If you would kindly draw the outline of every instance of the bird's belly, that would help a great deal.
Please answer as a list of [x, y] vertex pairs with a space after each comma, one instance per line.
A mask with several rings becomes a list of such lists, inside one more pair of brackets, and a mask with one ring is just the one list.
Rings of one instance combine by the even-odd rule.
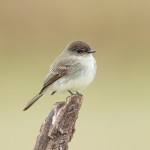
[[90, 76], [88, 76], [84, 77], [86, 76], [83, 77], [82, 75], [75, 78], [65, 79], [63, 79], [63, 78], [58, 81], [55, 83], [54, 82], [53, 89], [59, 92], [60, 91], [75, 90], [81, 90], [85, 88], [92, 82], [93, 78]]
[[[85, 89], [93, 80], [95, 76], [96, 72], [95, 62], [93, 60], [91, 64], [91, 62], [88, 63], [85, 63], [83, 69], [80, 71], [75, 72], [75, 73], [70, 76], [67, 76], [60, 79], [53, 84], [53, 90], [60, 92], [61, 91], [65, 91], [69, 90], [74, 91]], [[88, 64], [90, 63], [90, 65]]]

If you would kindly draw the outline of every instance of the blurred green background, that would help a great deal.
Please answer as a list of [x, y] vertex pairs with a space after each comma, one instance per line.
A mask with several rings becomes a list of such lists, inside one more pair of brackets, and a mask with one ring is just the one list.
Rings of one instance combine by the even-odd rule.
[[25, 105], [41, 88], [45, 77], [53, 60], [65, 47], [70, 41], [77, 40], [83, 40], [90, 44], [91, 47], [98, 51], [94, 55], [97, 60], [98, 69], [95, 81], [84, 92], [84, 101], [77, 121], [75, 133], [73, 139], [69, 145], [70, 150], [91, 150], [95, 149], [100, 150], [149, 150], [150, 146], [149, 142], [150, 138], [150, 8], [150, 1], [145, 0], [141, 1], [129, 0], [124, 1], [116, 0], [78, 0], [74, 1], [70, 0], [31, 0], [0, 0], [0, 94], [0, 150], [29, 150], [33, 149], [40, 127], [49, 110], [56, 101], [63, 101], [68, 94], [57, 94], [53, 96], [47, 95], [37, 103], [29, 110], [25, 112], [21, 111]]

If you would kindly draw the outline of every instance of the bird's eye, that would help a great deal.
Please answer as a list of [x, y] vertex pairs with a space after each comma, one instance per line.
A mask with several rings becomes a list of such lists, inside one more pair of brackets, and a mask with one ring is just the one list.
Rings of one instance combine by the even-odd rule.
[[81, 54], [83, 51], [81, 50], [77, 50], [77, 53]]

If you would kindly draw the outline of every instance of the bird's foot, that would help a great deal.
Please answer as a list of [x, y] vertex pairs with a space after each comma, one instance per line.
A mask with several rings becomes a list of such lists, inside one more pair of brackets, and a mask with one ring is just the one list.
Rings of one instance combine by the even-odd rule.
[[[80, 94], [77, 90], [76, 93], [76, 95], [82, 96], [84, 95]], [[69, 90], [68, 91], [71, 95], [75, 95], [74, 93]]]

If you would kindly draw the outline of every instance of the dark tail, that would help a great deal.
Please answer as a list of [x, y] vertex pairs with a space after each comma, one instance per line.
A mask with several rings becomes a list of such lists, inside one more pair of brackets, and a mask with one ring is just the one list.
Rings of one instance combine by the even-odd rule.
[[41, 94], [37, 94], [33, 99], [28, 102], [23, 110], [24, 111], [31, 107], [38, 99], [44, 95], [43, 93], [39, 93]]

